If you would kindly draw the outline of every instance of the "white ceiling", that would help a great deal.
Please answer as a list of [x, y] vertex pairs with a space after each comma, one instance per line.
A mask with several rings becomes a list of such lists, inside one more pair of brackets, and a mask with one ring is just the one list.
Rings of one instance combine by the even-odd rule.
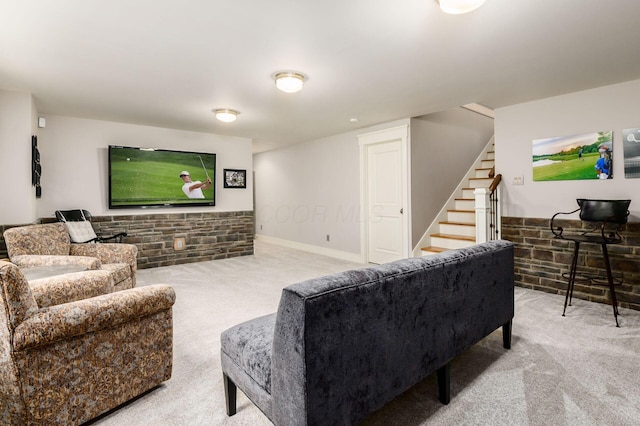
[[[39, 113], [90, 118], [253, 138], [255, 152], [335, 134], [388, 121], [427, 114], [470, 103], [480, 103], [493, 108], [640, 78], [640, 0], [487, 0], [483, 7], [467, 15], [444, 15], [434, 0], [228, 0], [0, 0], [0, 89], [32, 92]], [[289, 95], [276, 91], [271, 76], [276, 70], [294, 69], [310, 76], [302, 92]], [[242, 112], [235, 124], [217, 122], [210, 111], [215, 108], [233, 108]]]

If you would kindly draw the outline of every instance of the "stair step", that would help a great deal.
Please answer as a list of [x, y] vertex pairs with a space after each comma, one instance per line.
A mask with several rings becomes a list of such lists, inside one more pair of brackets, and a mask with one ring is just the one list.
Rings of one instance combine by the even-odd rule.
[[479, 168], [475, 169], [475, 177], [478, 178], [488, 178], [489, 176], [489, 174], [493, 168], [491, 167], [487, 168]]
[[475, 236], [473, 237], [465, 236], [461, 235], [443, 234], [432, 234], [431, 237], [431, 244], [434, 246], [450, 249], [455, 249], [467, 247], [471, 246], [475, 244]]
[[490, 186], [494, 179], [490, 178], [470, 178], [469, 181], [471, 187], [476, 188], [486, 188]]
[[421, 248], [422, 256], [435, 254], [443, 252], [450, 250], [448, 249], [439, 247], [429, 246], [430, 247], [425, 247]]
[[439, 230], [442, 234], [457, 235], [465, 236], [470, 237], [475, 237], [475, 223], [459, 222], [450, 222], [439, 222]]
[[496, 159], [495, 158], [495, 152], [493, 151], [488, 151], [487, 153], [487, 157], [485, 158], [492, 160]]
[[471, 211], [475, 210], [475, 198], [456, 198], [454, 201], [455, 206], [455, 210], [464, 210]]
[[475, 223], [475, 211], [471, 210], [447, 210], [447, 220], [450, 222], [458, 222]]
[[476, 189], [472, 188], [462, 188], [462, 198], [469, 199], [475, 199], [474, 190]]
[[481, 160], [481, 167], [484, 168], [491, 168], [495, 165], [495, 161], [491, 159], [492, 160]]

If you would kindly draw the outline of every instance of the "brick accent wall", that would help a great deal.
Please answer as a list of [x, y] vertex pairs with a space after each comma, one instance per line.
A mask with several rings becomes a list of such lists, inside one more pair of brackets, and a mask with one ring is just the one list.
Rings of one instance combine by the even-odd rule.
[[[572, 242], [554, 238], [550, 228], [550, 219], [530, 218], [502, 217], [502, 237], [515, 243], [515, 279], [518, 286], [564, 295], [567, 288], [567, 279], [562, 277], [563, 272], [569, 273], [574, 247]], [[640, 310], [640, 223], [629, 223], [621, 234], [624, 239], [622, 244], [608, 246], [609, 256], [614, 277], [622, 279], [623, 283], [615, 288], [619, 306], [633, 309]], [[581, 244], [578, 265], [578, 273], [585, 272], [606, 278], [606, 273], [600, 245], [590, 244]], [[573, 294], [575, 298], [610, 304], [608, 287], [583, 284], [577, 281]], [[582, 225], [579, 220], [563, 220], [561, 224], [565, 231], [580, 229]], [[558, 306], [560, 315], [562, 311], [562, 306]]]
[[[93, 216], [92, 221], [96, 233], [108, 236], [124, 231], [129, 234], [123, 242], [138, 246], [138, 265], [139, 269], [219, 259], [253, 254], [254, 226], [254, 211], [239, 211], [237, 212], [214, 212], [103, 216]], [[174, 238], [185, 238], [185, 250], [174, 250]], [[6, 247], [4, 239], [0, 239], [0, 258], [7, 257]], [[50, 222], [54, 219], [42, 219], [42, 222]], [[0, 226], [2, 232], [10, 226]]]

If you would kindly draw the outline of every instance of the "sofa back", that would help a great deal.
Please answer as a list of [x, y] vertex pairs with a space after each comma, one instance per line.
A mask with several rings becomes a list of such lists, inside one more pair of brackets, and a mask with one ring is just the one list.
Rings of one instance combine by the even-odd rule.
[[10, 228], [4, 231], [4, 237], [8, 252], [9, 258], [22, 255], [69, 255], [70, 249], [70, 238], [64, 223], [49, 223]]
[[513, 245], [506, 241], [491, 241], [468, 248], [445, 252], [437, 255], [402, 260], [388, 264], [340, 273], [292, 285], [283, 290], [278, 310], [274, 335], [272, 373], [273, 419], [275, 424], [354, 424], [443, 366], [458, 354], [509, 321], [514, 313], [514, 284]]

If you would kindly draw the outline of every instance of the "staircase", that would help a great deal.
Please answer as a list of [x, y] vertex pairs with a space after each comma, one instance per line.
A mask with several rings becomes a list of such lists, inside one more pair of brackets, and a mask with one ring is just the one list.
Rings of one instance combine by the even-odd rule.
[[480, 167], [476, 168], [474, 173], [468, 180], [468, 187], [461, 188], [454, 201], [454, 208], [446, 211], [447, 220], [438, 222], [435, 233], [430, 234], [430, 245], [421, 249], [421, 255], [429, 255], [452, 249], [463, 248], [476, 244], [476, 218], [474, 189], [479, 188], [486, 188], [490, 186], [494, 178], [489, 176], [494, 166], [494, 158], [493, 143], [480, 162]]

